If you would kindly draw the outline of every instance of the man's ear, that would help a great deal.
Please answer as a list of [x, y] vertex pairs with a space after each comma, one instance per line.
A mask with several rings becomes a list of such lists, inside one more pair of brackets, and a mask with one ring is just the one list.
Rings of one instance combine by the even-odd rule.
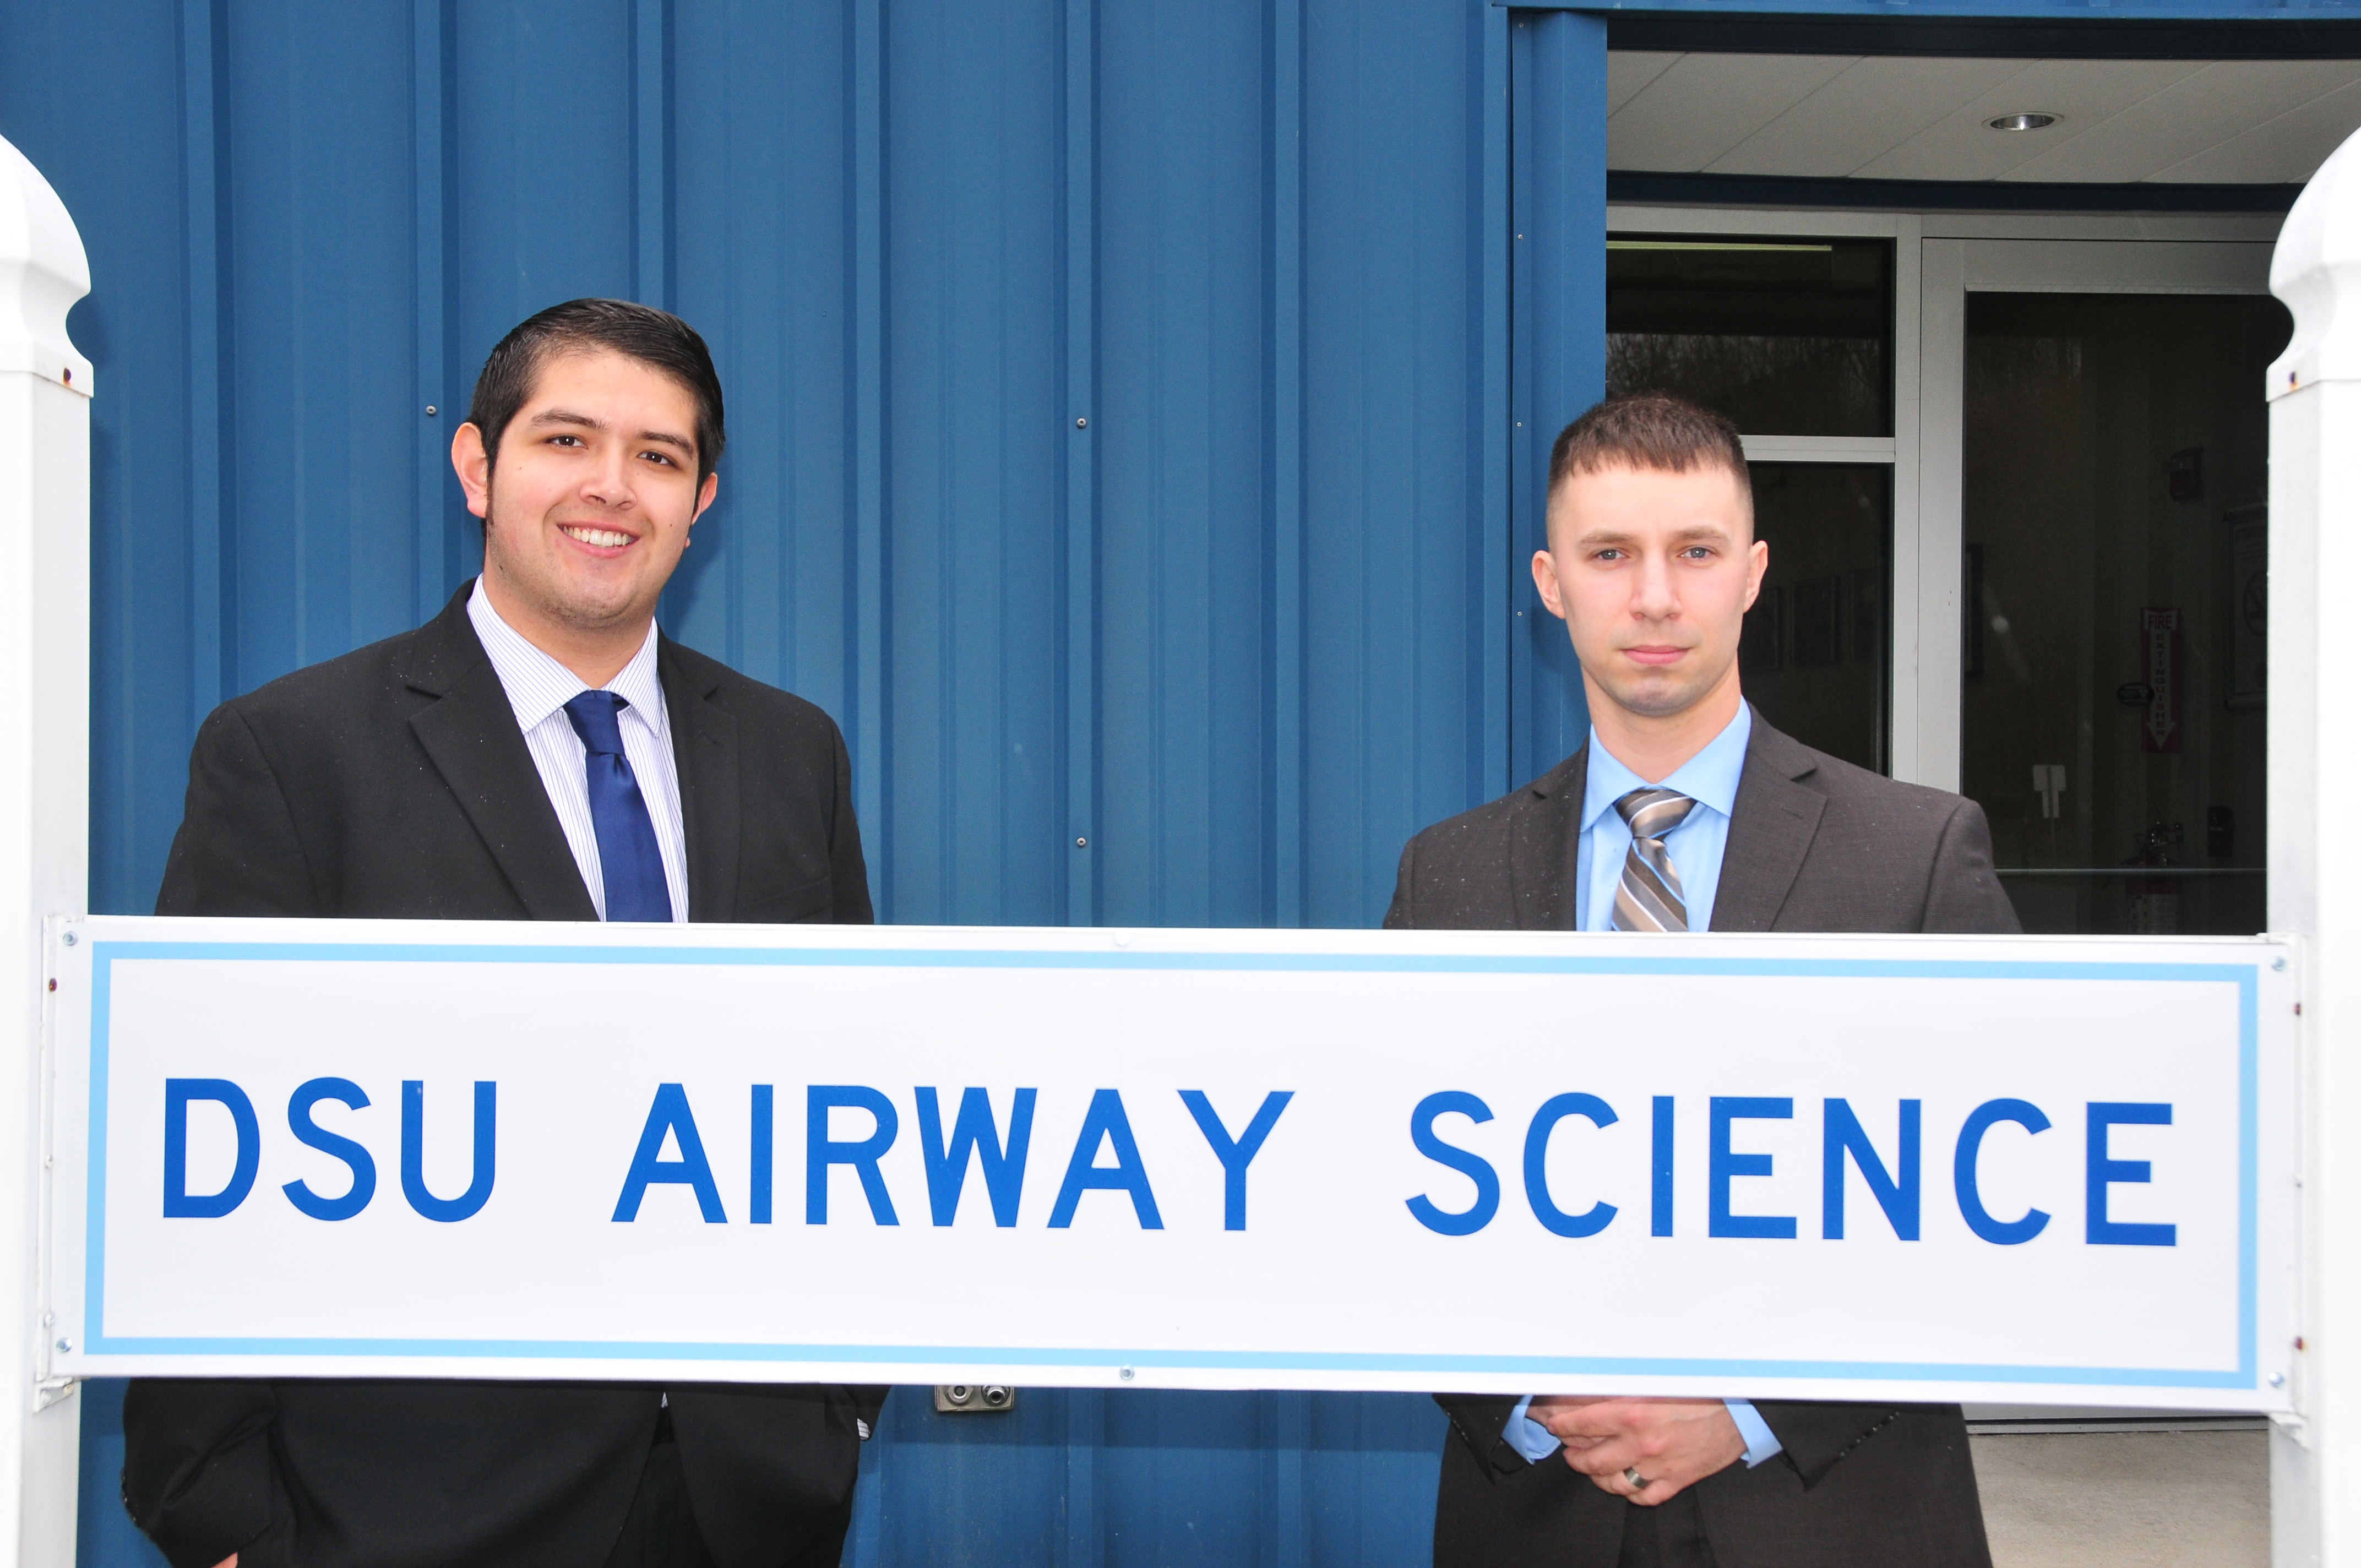
[[719, 470], [707, 474], [700, 489], [696, 510], [691, 521], [692, 528], [712, 504], [718, 493]]
[[1743, 609], [1751, 610], [1757, 599], [1767, 571], [1769, 550], [1767, 542], [1757, 538], [1751, 543], [1749, 551], [1749, 578]]
[[1544, 605], [1554, 616], [1562, 620], [1567, 618], [1555, 570], [1554, 554], [1548, 550], [1535, 551], [1531, 563], [1531, 569], [1537, 590]]
[[490, 462], [480, 428], [471, 422], [461, 423], [455, 433], [451, 448], [452, 465], [466, 495], [470, 512], [480, 519], [488, 518]]

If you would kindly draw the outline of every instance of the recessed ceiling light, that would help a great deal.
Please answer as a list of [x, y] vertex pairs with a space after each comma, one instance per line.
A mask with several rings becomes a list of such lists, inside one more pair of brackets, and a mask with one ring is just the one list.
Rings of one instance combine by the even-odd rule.
[[2054, 125], [2060, 116], [2054, 114], [2040, 112], [2025, 112], [2001, 115], [1984, 122], [1987, 127], [1997, 131], [2009, 132], [2019, 132], [2038, 130]]

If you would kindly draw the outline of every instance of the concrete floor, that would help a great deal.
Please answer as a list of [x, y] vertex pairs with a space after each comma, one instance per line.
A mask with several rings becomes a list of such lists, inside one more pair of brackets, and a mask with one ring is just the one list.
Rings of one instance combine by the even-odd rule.
[[1971, 1438], [1994, 1568], [2268, 1568], [2269, 1506], [2268, 1432], [2238, 1431], [1978, 1435]]

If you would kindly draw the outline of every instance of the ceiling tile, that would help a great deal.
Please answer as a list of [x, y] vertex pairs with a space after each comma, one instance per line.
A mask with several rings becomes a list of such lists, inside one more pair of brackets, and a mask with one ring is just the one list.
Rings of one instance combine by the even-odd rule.
[[1683, 57], [1677, 53], [1615, 50], [1608, 54], [1608, 108], [1610, 115], [1619, 110], [1641, 91]]
[[2361, 126], [2361, 80], [2357, 80], [2243, 132], [2154, 175], [2158, 181], [2237, 183], [2293, 183], [2308, 181], [2324, 160]]
[[1883, 57], [1858, 60], [1707, 167], [1714, 173], [1835, 177], [1847, 175], [1927, 127], [1932, 122], [2023, 71], [2022, 61], [1975, 59]]
[[2136, 181], [2155, 176], [2294, 106], [2310, 102], [2354, 79], [2356, 62], [2345, 60], [2213, 61], [2063, 144], [2022, 163], [2004, 178], [2035, 181]]
[[[2203, 69], [2201, 61], [2078, 60], [2017, 61], [2022, 70], [1852, 172], [1864, 178], [1971, 181], [1999, 179], [2029, 161], [2080, 137], [2121, 112]], [[2000, 115], [2037, 110], [2062, 115], [2059, 125], [2036, 132], [2001, 133], [1987, 128], [1985, 122]]]
[[[2301, 181], [2361, 123], [2361, 62], [2333, 60], [2224, 61], [2017, 60], [1610, 52], [1609, 166], [1623, 170], [1929, 180], [2263, 182]], [[1992, 132], [1984, 121], [2020, 109], [2060, 114], [2059, 126], [2025, 135]]]
[[1621, 170], [1699, 171], [1854, 62], [1850, 57], [1686, 54], [1641, 90], [1609, 119], [1609, 167]]

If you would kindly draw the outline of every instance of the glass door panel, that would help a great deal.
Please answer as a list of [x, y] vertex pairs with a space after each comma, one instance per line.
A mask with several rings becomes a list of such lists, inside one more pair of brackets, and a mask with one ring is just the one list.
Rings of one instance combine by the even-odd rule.
[[1752, 464], [1756, 535], [1769, 544], [1769, 562], [1762, 592], [1745, 621], [1741, 646], [1741, 679], [1745, 695], [1771, 724], [1811, 747], [1876, 772], [1889, 772], [1887, 745], [1893, 472], [1889, 465]]
[[2001, 872], [2027, 930], [2094, 933], [2255, 932], [2264, 925], [2266, 415], [2262, 375], [2290, 330], [2285, 310], [2269, 297], [1979, 292], [1967, 295], [1961, 394], [1961, 789], [1987, 810]]

